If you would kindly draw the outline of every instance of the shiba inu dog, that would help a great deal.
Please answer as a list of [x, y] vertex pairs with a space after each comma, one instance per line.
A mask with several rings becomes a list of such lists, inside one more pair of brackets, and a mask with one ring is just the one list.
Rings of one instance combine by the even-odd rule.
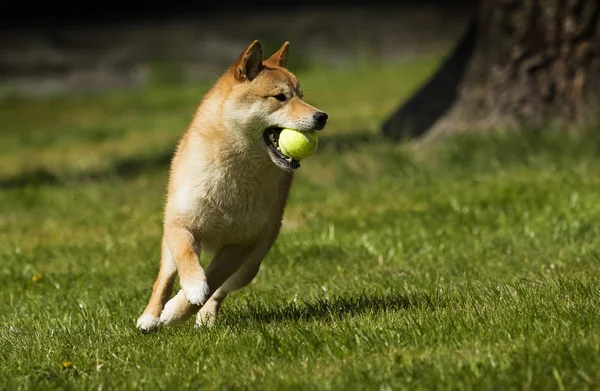
[[[248, 284], [257, 274], [262, 261], [278, 236], [293, 176], [300, 163], [283, 155], [277, 147], [278, 135], [282, 128], [292, 128], [300, 131], [323, 130], [328, 118], [327, 114], [303, 101], [303, 93], [297, 78], [287, 70], [289, 42], [264, 61], [260, 41], [253, 41], [233, 64], [204, 96], [189, 127], [179, 142], [171, 164], [164, 216], [160, 269], [147, 305], [137, 322], [137, 328], [147, 333], [161, 326], [179, 323], [197, 313], [196, 324], [212, 325], [226, 295]], [[174, 297], [170, 297], [177, 274], [182, 288]], [[212, 258], [205, 270], [200, 263], [200, 253]]]

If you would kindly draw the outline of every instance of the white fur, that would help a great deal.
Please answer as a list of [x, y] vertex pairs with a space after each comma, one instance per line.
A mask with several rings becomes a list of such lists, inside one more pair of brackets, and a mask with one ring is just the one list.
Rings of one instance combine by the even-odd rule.
[[177, 190], [174, 199], [174, 208], [183, 214], [188, 214], [193, 213], [197, 206], [195, 203], [196, 197], [193, 196], [193, 187], [188, 185], [184, 185]]
[[187, 301], [185, 295], [181, 289], [177, 294], [166, 303], [161, 313], [160, 318], [160, 325], [171, 325], [179, 323], [182, 320], [188, 318], [187, 309], [189, 306], [185, 305]]
[[180, 281], [182, 289], [187, 299], [191, 304], [196, 305], [203, 305], [207, 301], [210, 296], [210, 289], [206, 280], [202, 280], [198, 279], [198, 281], [189, 280], [185, 279]]
[[137, 322], [137, 328], [140, 330], [147, 332], [152, 331], [158, 328], [160, 321], [160, 319], [149, 314], [145, 313], [140, 316]]

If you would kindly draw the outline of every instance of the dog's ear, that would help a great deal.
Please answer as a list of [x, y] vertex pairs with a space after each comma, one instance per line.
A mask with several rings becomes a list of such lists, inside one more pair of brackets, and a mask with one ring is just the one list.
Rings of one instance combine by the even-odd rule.
[[259, 41], [257, 39], [251, 43], [239, 57], [233, 68], [234, 76], [239, 80], [253, 80], [263, 68], [262, 61], [262, 47]]
[[270, 56], [264, 63], [286, 68], [287, 68], [288, 62], [288, 57], [289, 43], [290, 42], [286, 41], [277, 52]]

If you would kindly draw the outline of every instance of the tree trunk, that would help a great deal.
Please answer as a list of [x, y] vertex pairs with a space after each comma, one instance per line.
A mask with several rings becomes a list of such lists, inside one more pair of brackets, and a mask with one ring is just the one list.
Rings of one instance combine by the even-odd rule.
[[[425, 134], [428, 139], [444, 134], [470, 130], [504, 129], [525, 126], [534, 129], [556, 122], [569, 127], [599, 120], [600, 104], [600, 0], [481, 0], [473, 24], [445, 63], [432, 80], [441, 77], [455, 81], [456, 89], [436, 89], [428, 83], [384, 124], [383, 133], [396, 139], [411, 135]], [[455, 98], [437, 117], [428, 119], [431, 126], [415, 130], [414, 124], [427, 123], [420, 117], [428, 111], [415, 109], [415, 97], [444, 94]], [[447, 64], [460, 62], [468, 64], [462, 68], [455, 66], [455, 73], [443, 70], [452, 67]], [[419, 106], [428, 104], [429, 99], [421, 99]]]

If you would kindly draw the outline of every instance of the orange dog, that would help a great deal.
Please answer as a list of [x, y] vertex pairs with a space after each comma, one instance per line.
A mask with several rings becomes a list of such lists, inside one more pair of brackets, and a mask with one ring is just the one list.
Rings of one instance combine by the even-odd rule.
[[[165, 208], [160, 269], [149, 301], [136, 326], [147, 333], [160, 326], [178, 323], [198, 312], [196, 323], [211, 325], [217, 316], [220, 305], [228, 293], [247, 285], [256, 275], [262, 261], [278, 236], [294, 170], [300, 166], [299, 162], [284, 156], [277, 147], [278, 135], [282, 128], [292, 128], [300, 131], [321, 130], [326, 126], [327, 114], [304, 102], [301, 88], [295, 76], [287, 70], [288, 42], [269, 58], [263, 61], [261, 44], [255, 40], [204, 96], [189, 127], [180, 141], [171, 165], [167, 199]], [[204, 270], [200, 263], [200, 252], [209, 254], [213, 258]], [[169, 300], [177, 273], [180, 279], [181, 290]]]

